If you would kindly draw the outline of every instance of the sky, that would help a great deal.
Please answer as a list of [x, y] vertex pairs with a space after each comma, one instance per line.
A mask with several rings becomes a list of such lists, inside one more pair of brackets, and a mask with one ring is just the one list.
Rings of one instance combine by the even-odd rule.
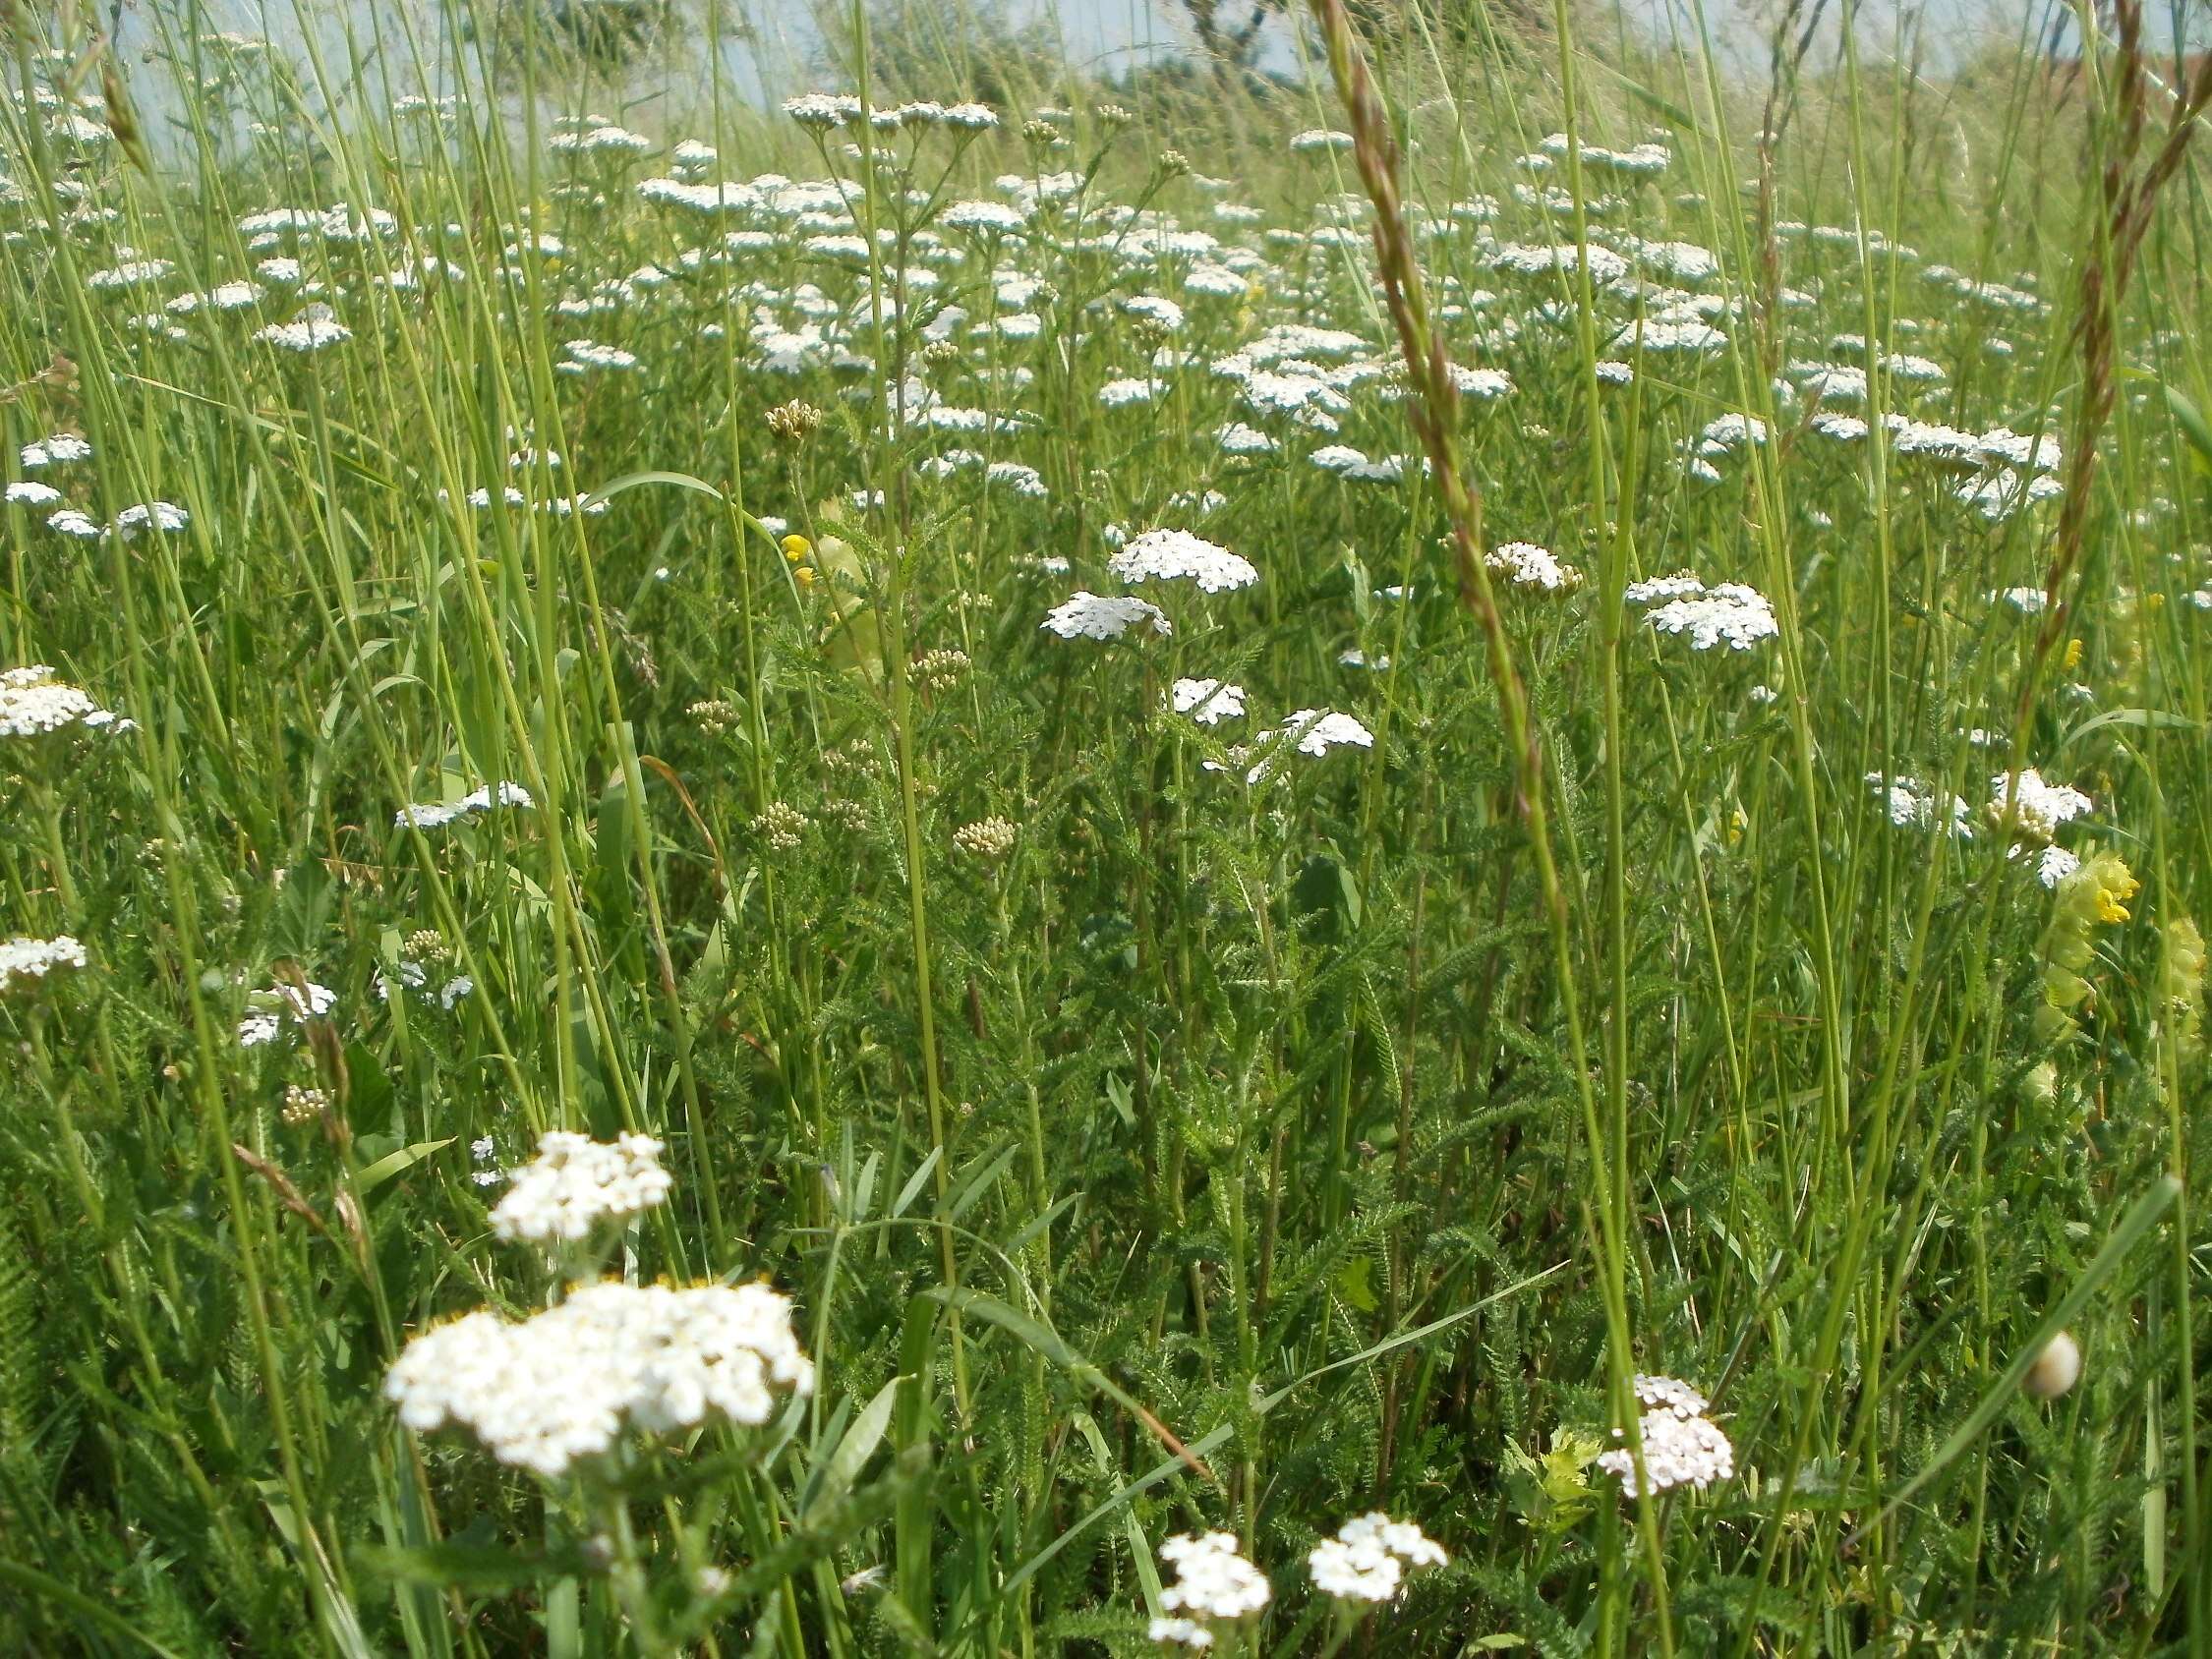
[[[960, 0], [977, 8], [1001, 5], [1016, 22], [1041, 21], [1055, 28], [1071, 60], [1106, 72], [1190, 49], [1192, 38], [1182, 0]], [[807, 0], [724, 0], [749, 23], [750, 44], [732, 45], [725, 55], [730, 81], [745, 96], [780, 96], [796, 84], [811, 88], [820, 40]], [[282, 45], [297, 47], [305, 15], [333, 45], [336, 16], [345, 16], [357, 31], [404, 7], [419, 17], [437, 12], [437, 0], [200, 0], [209, 26], [262, 34]], [[1769, 31], [1754, 9], [1778, 7], [1782, 0], [1611, 0], [1658, 37], [1695, 38], [1699, 4], [1722, 63], [1757, 73], [1765, 64]], [[2026, 22], [2066, 15], [2059, 0], [1905, 0], [1923, 27], [1922, 62], [1937, 72], [1991, 36], [2016, 41]], [[1879, 49], [1894, 40], [1899, 0], [1859, 0], [1862, 49]], [[1302, 60], [1289, 22], [1278, 18], [1267, 26], [1260, 62], [1264, 68], [1295, 75]], [[123, 12], [123, 60], [128, 63], [146, 42], [149, 8], [181, 12], [188, 0], [134, 0]], [[2173, 38], [2171, 15], [2153, 33], [2161, 43]], [[1833, 43], [1838, 0], [1831, 0], [1828, 38]], [[2183, 0], [2201, 13], [2212, 11], [2212, 0]], [[1225, 0], [1224, 11], [1233, 11], [1247, 0]], [[140, 97], [159, 97], [152, 86], [142, 86]], [[2202, 40], [2203, 29], [2183, 30]]]

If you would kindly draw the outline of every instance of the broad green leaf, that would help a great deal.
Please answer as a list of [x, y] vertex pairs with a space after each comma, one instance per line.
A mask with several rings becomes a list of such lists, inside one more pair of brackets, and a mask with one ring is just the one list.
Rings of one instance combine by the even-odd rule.
[[582, 505], [586, 506], [607, 501], [633, 488], [648, 485], [667, 485], [706, 495], [719, 502], [725, 499], [723, 493], [713, 486], [691, 475], [667, 470], [646, 470], [624, 475], [591, 492]]
[[457, 1137], [447, 1137], [435, 1141], [419, 1142], [390, 1153], [364, 1169], [356, 1179], [360, 1195], [364, 1198], [378, 1186], [431, 1154], [452, 1144]]
[[882, 1440], [889, 1426], [902, 1378], [895, 1378], [878, 1391], [844, 1435], [821, 1471], [818, 1493], [807, 1509], [810, 1516], [821, 1503], [838, 1499], [848, 1491]]

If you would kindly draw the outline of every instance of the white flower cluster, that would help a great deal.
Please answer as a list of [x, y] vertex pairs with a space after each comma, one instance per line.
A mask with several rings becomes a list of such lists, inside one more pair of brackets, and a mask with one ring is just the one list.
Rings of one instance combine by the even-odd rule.
[[579, 1132], [554, 1130], [542, 1136], [537, 1159], [511, 1173], [511, 1187], [491, 1214], [492, 1229], [500, 1239], [554, 1244], [585, 1240], [605, 1221], [624, 1221], [664, 1202], [673, 1181], [658, 1161], [664, 1144], [654, 1137], [624, 1133], [614, 1143], [600, 1143]]
[[25, 445], [21, 451], [22, 466], [27, 470], [37, 470], [49, 466], [89, 459], [93, 452], [89, 441], [76, 434], [61, 433]]
[[158, 258], [127, 259], [114, 266], [91, 272], [85, 278], [86, 286], [98, 291], [118, 291], [156, 282], [170, 274], [175, 268], [170, 261]]
[[1509, 542], [1497, 544], [1485, 557], [1484, 563], [1490, 571], [1505, 578], [1515, 587], [1552, 593], [1566, 592], [1579, 587], [1583, 579], [1580, 571], [1559, 561], [1550, 551], [1540, 545], [1523, 542]]
[[574, 374], [595, 371], [625, 372], [638, 368], [640, 361], [636, 355], [621, 348], [597, 342], [586, 337], [566, 341], [563, 348], [570, 361], [555, 365], [555, 372]]
[[[97, 541], [113, 535], [128, 541], [146, 528], [168, 534], [180, 533], [190, 521], [187, 510], [165, 500], [133, 505], [120, 512], [111, 526], [105, 527], [79, 508], [65, 507], [51, 514], [44, 522], [54, 533], [81, 540]], [[58, 492], [38, 493], [44, 486], [25, 486], [38, 505], [59, 497]]]
[[[1627, 150], [1616, 150], [1585, 143], [1580, 147], [1583, 166], [1633, 176], [1649, 176], [1665, 170], [1672, 158], [1666, 145], [1647, 141]], [[1570, 143], [1565, 133], [1553, 133], [1541, 142], [1539, 149], [1547, 156], [1564, 157]]]
[[85, 947], [77, 939], [65, 935], [49, 940], [17, 937], [0, 944], [0, 995], [35, 988], [56, 972], [83, 969], [87, 962]]
[[[1582, 251], [1573, 243], [1543, 245], [1505, 244], [1489, 255], [1492, 267], [1516, 274], [1534, 276], [1578, 270], [1582, 262]], [[1628, 274], [1630, 264], [1624, 257], [1599, 245], [1587, 246], [1588, 267], [1592, 283], [1602, 286], [1616, 282]]]
[[1350, 482], [1395, 484], [1403, 478], [1406, 457], [1393, 455], [1371, 460], [1360, 449], [1347, 445], [1337, 444], [1315, 449], [1309, 458], [1311, 465]]
[[452, 803], [419, 803], [400, 808], [395, 817], [395, 826], [425, 830], [441, 828], [455, 821], [486, 813], [495, 807], [534, 808], [534, 799], [522, 785], [509, 781], [502, 781], [495, 785], [480, 786]]
[[1960, 838], [1971, 838], [1973, 831], [1969, 803], [1951, 794], [1940, 812], [1937, 793], [1913, 777], [1897, 775], [1886, 778], [1879, 771], [1866, 773], [1866, 781], [1884, 794], [1890, 823], [1899, 828], [1931, 829], [1941, 819], [1945, 820], [1950, 833]]
[[128, 507], [119, 512], [113, 524], [113, 532], [127, 540], [142, 530], [149, 528], [159, 532], [173, 534], [182, 531], [189, 522], [189, 512], [173, 503], [158, 500]]
[[1311, 756], [1323, 756], [1331, 747], [1346, 746], [1372, 748], [1373, 734], [1355, 716], [1340, 712], [1325, 710], [1301, 710], [1289, 715], [1275, 731], [1265, 734], [1261, 741], [1296, 736], [1296, 752]]
[[441, 1010], [450, 1012], [460, 1001], [473, 994], [476, 982], [467, 975], [456, 975], [447, 979], [433, 992], [430, 985], [430, 970], [423, 962], [403, 955], [389, 977], [380, 971], [376, 976], [377, 992], [379, 1000], [388, 1003], [395, 993], [413, 993], [426, 1001], [435, 999]]
[[271, 324], [259, 330], [252, 336], [255, 340], [290, 352], [304, 355], [352, 339], [352, 331], [329, 315], [312, 312], [290, 321]]
[[0, 738], [38, 736], [76, 726], [92, 729], [128, 730], [134, 723], [102, 708], [82, 689], [57, 679], [53, 669], [43, 663], [0, 670]]
[[[1633, 1383], [1642, 1413], [1638, 1427], [1644, 1465], [1654, 1494], [1688, 1485], [1700, 1490], [1734, 1474], [1733, 1448], [1724, 1432], [1706, 1415], [1710, 1402], [1694, 1388], [1673, 1378], [1638, 1374]], [[1621, 1478], [1624, 1495], [1635, 1498], [1639, 1491], [1633, 1455], [1624, 1447], [1601, 1454], [1597, 1466]]]
[[1309, 1568], [1316, 1589], [1341, 1600], [1385, 1603], [1396, 1597], [1408, 1568], [1446, 1565], [1449, 1555], [1415, 1523], [1396, 1521], [1377, 1511], [1346, 1522], [1333, 1539], [1322, 1541], [1309, 1555]]
[[580, 120], [566, 121], [548, 141], [548, 149], [556, 152], [582, 153], [586, 152], [641, 154], [652, 147], [650, 138], [588, 115]]
[[1688, 634], [1693, 649], [1704, 651], [1722, 644], [1741, 652], [1779, 632], [1770, 601], [1750, 586], [1726, 582], [1710, 589], [1697, 577], [1685, 574], [1630, 584], [1624, 596], [1628, 602], [1642, 604], [1659, 602], [1648, 618], [1655, 630], [1666, 634]]
[[[965, 102], [948, 105], [931, 100], [918, 100], [892, 108], [873, 108], [866, 113], [869, 126], [884, 131], [937, 127], [969, 133], [993, 130], [1000, 124], [997, 113], [981, 103]], [[824, 132], [855, 124], [862, 118], [862, 104], [856, 96], [845, 94], [808, 93], [784, 100], [783, 112], [799, 125]]]
[[1245, 689], [1240, 685], [1213, 679], [1180, 678], [1170, 687], [1170, 705], [1174, 713], [1188, 715], [1196, 723], [1211, 726], [1226, 718], [1242, 717], [1245, 714]]
[[1953, 487], [1957, 499], [1977, 509], [1985, 519], [1993, 523], [2002, 522], [2026, 507], [2036, 505], [2064, 494], [2065, 486], [2060, 481], [2045, 474], [2024, 479], [2013, 469], [2007, 467], [1983, 478], [1964, 481]]
[[577, 1289], [560, 1304], [518, 1325], [482, 1310], [413, 1338], [387, 1375], [382, 1390], [408, 1427], [426, 1433], [452, 1423], [468, 1429], [499, 1461], [553, 1478], [567, 1474], [578, 1460], [606, 1455], [627, 1429], [659, 1434], [696, 1427], [714, 1413], [747, 1426], [767, 1422], [780, 1390], [805, 1397], [813, 1387], [813, 1369], [791, 1331], [789, 1299], [761, 1284], [675, 1287], [605, 1282]]
[[950, 229], [997, 234], [1018, 234], [1027, 226], [1027, 219], [1022, 213], [1002, 203], [986, 200], [967, 200], [954, 202], [941, 216], [941, 222]]
[[1080, 590], [1049, 612], [1041, 627], [1065, 639], [1086, 638], [1104, 641], [1119, 639], [1133, 627], [1147, 628], [1163, 637], [1173, 633], [1173, 626], [1157, 606], [1133, 597], [1099, 596]]
[[1271, 1599], [1271, 1587], [1265, 1574], [1239, 1553], [1237, 1537], [1228, 1532], [1214, 1531], [1201, 1534], [1183, 1534], [1169, 1539], [1159, 1546], [1159, 1558], [1176, 1569], [1176, 1580], [1162, 1589], [1159, 1603], [1171, 1617], [1153, 1620], [1149, 1631], [1152, 1640], [1201, 1648], [1211, 1646], [1215, 1639], [1208, 1624], [1236, 1622], [1261, 1611]]
[[309, 981], [303, 987], [282, 982], [248, 997], [249, 1012], [235, 1029], [239, 1046], [249, 1048], [264, 1046], [276, 1040], [286, 1027], [327, 1014], [336, 1005], [337, 996], [331, 989]]
[[1205, 593], [1232, 591], [1256, 584], [1259, 572], [1250, 561], [1222, 546], [1180, 529], [1155, 529], [1135, 537], [1108, 561], [1111, 572], [1125, 582], [1191, 579]]
[[[1331, 710], [1307, 709], [1294, 712], [1278, 726], [1262, 732], [1252, 744], [1236, 746], [1230, 750], [1230, 759], [1242, 763], [1258, 751], [1264, 755], [1245, 772], [1247, 785], [1256, 785], [1278, 774], [1278, 759], [1286, 751], [1319, 758], [1335, 747], [1371, 748], [1374, 740], [1371, 731], [1354, 715]], [[1204, 771], [1221, 772], [1229, 769], [1211, 760], [1201, 763]]]
[[2093, 798], [2071, 786], [2047, 783], [2036, 769], [2028, 768], [2017, 774], [2016, 781], [2010, 773], [1999, 772], [1992, 777], [1989, 810], [1994, 822], [2006, 823], [2009, 804], [2009, 824], [2020, 832], [2039, 842], [2048, 842], [2059, 828], [2094, 810]]

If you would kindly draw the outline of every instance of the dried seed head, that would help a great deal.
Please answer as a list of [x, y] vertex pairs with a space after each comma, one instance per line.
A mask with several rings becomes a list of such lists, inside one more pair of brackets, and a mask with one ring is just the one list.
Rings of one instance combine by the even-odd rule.
[[953, 839], [960, 850], [987, 864], [995, 864], [1001, 861], [1014, 849], [1019, 832], [1013, 823], [1001, 816], [993, 817], [961, 826], [954, 831]]
[[781, 852], [796, 849], [811, 822], [803, 813], [784, 802], [771, 802], [754, 821], [754, 829], [772, 850]]
[[766, 423], [773, 436], [787, 444], [796, 444], [812, 436], [822, 424], [823, 414], [818, 408], [802, 400], [793, 400], [767, 411]]
[[288, 1127], [303, 1127], [318, 1120], [328, 1106], [328, 1096], [323, 1090], [295, 1084], [287, 1087], [281, 1113], [282, 1120]]
[[739, 712], [733, 704], [725, 699], [711, 699], [697, 702], [689, 706], [688, 713], [703, 730], [712, 735], [720, 735], [733, 728], [739, 721]]
[[914, 662], [913, 677], [916, 682], [932, 692], [942, 692], [958, 684], [972, 664], [966, 653], [954, 647], [928, 651]]

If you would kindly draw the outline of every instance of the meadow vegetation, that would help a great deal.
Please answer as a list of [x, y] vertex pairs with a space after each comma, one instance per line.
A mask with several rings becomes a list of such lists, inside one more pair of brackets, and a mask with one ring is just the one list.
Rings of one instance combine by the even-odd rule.
[[818, 80], [748, 104], [712, 72], [728, 17], [468, 0], [367, 9], [264, 42], [148, 0], [142, 52], [111, 51], [89, 7], [0, 6], [0, 1647], [25, 1654], [2197, 1654], [2212, 1649], [2200, 1243], [2212, 600], [2202, 65], [2162, 64], [2133, 0], [2084, 19], [2102, 40], [2060, 99], [2026, 33], [1952, 75], [1793, 7], [1757, 75], [1564, 2], [1545, 17], [1314, 0], [1293, 78], [1183, 66], [1102, 83], [1022, 36], [840, 17]]

